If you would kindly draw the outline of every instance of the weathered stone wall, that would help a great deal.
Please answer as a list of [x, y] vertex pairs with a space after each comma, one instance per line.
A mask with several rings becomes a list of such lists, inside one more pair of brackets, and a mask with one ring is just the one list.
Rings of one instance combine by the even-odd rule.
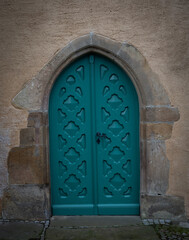
[[[45, 150], [41, 147], [42, 140], [37, 137], [45, 135], [39, 133], [43, 130], [43, 124], [27, 126], [28, 113], [23, 110], [18, 110], [12, 106], [11, 100], [32, 77], [37, 74], [40, 70], [53, 56], [59, 50], [75, 38], [90, 32], [95, 32], [116, 40], [120, 42], [127, 41], [133, 44], [143, 54], [154, 73], [158, 75], [161, 82], [168, 94], [171, 104], [179, 108], [180, 118], [172, 127], [170, 123], [153, 125], [148, 123], [147, 139], [153, 133], [157, 138], [160, 131], [164, 131], [165, 146], [159, 138], [159, 144], [154, 146], [154, 150], [160, 147], [167, 157], [165, 158], [169, 165], [168, 172], [169, 184], [165, 187], [166, 191], [165, 206], [170, 195], [174, 198], [184, 197], [185, 212], [189, 217], [189, 190], [188, 186], [189, 178], [188, 142], [189, 126], [188, 122], [189, 112], [188, 104], [189, 100], [188, 94], [189, 86], [188, 78], [189, 72], [189, 20], [188, 16], [189, 6], [189, 1], [172, 0], [164, 1], [131, 0], [121, 1], [100, 0], [94, 1], [59, 1], [9, 0], [0, 2], [0, 25], [1, 33], [0, 50], [1, 54], [0, 65], [1, 76], [0, 99], [1, 135], [0, 154], [0, 211], [3, 197], [4, 217], [10, 217], [10, 209], [16, 209], [13, 205], [19, 202], [21, 207], [27, 209], [28, 204], [31, 208], [33, 203], [29, 196], [30, 191], [36, 194], [35, 199], [42, 199], [44, 204], [48, 204], [46, 198], [46, 181], [48, 184], [48, 173], [44, 172], [44, 168], [39, 168], [40, 162], [43, 167]], [[42, 207], [39, 200], [34, 214], [39, 214], [43, 218], [48, 217], [48, 213], [40, 212]], [[155, 155], [153, 164], [158, 170], [162, 168], [160, 159]], [[19, 209], [14, 214], [21, 218]], [[177, 209], [176, 214], [183, 211], [182, 207]], [[28, 199], [25, 205], [20, 199]], [[14, 175], [16, 169], [21, 172]], [[179, 206], [182, 200], [177, 200]], [[153, 192], [154, 186], [150, 186]], [[148, 153], [153, 156], [154, 152]], [[152, 208], [151, 212], [156, 211]], [[32, 164], [32, 172], [30, 167]]]

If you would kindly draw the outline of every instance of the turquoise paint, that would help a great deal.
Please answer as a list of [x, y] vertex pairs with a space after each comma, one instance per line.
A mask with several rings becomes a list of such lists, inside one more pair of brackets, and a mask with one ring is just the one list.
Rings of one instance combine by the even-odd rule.
[[50, 155], [51, 183], [51, 193], [52, 215], [139, 215], [140, 170], [139, 143], [139, 107], [138, 98], [134, 87], [129, 77], [119, 66], [109, 59], [100, 55], [91, 53], [91, 54], [80, 57], [63, 70], [56, 80], [51, 92], [49, 106]]

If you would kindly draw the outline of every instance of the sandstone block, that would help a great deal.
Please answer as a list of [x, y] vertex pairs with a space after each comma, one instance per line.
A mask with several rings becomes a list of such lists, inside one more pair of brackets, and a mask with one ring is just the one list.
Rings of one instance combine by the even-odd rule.
[[8, 162], [9, 182], [12, 184], [42, 184], [44, 183], [45, 175], [44, 177], [45, 170], [43, 160], [43, 148], [41, 147], [36, 147], [32, 146], [32, 147], [27, 146], [25, 147], [17, 147], [12, 149], [9, 153]]
[[164, 141], [154, 140], [151, 141], [147, 141], [146, 158], [147, 163], [146, 161], [147, 185], [147, 193], [150, 194], [158, 195], [165, 194], [167, 190], [168, 186], [169, 174], [169, 161], [166, 156], [166, 150]]
[[21, 129], [20, 132], [20, 145], [23, 146], [32, 146], [35, 142], [35, 128], [24, 128], [26, 129]]
[[162, 106], [158, 107], [154, 106], [147, 106], [146, 109], [146, 121], [153, 122], [151, 121], [170, 122], [178, 121], [180, 116], [178, 109], [170, 106]]
[[90, 46], [92, 43], [90, 34], [87, 34], [80, 37], [81, 38], [74, 39], [74, 40], [70, 42], [70, 45], [72, 49], [72, 51], [78, 51], [84, 48], [86, 48], [86, 46]]
[[110, 52], [115, 54], [116, 56], [119, 51], [122, 45], [122, 43], [114, 41], [114, 40], [107, 38], [103, 36], [103, 38], [101, 35], [93, 34], [91, 35], [92, 41], [92, 45], [97, 47], [106, 49], [106, 51], [109, 50]]
[[28, 119], [28, 127], [33, 127], [38, 128], [43, 125], [43, 113], [41, 112], [33, 112], [29, 114]]
[[39, 240], [42, 232], [43, 230], [43, 224], [39, 223], [31, 222], [16, 222], [12, 221], [14, 222], [8, 222], [1, 224], [0, 223], [0, 228], [1, 240], [3, 239], [10, 240], [33, 240], [31, 239]]
[[142, 195], [141, 200], [141, 208], [142, 218], [151, 218], [162, 219], [160, 218], [166, 219], [182, 221], [182, 220], [186, 220], [185, 213], [184, 204], [184, 200], [182, 197], [168, 196], [160, 196], [146, 195]]
[[14, 219], [35, 220], [43, 220], [47, 218], [48, 218], [47, 209], [47, 204], [48, 206], [46, 195], [47, 190], [46, 190], [45, 186], [41, 185], [10, 185], [10, 187], [5, 190], [3, 201], [3, 218], [8, 219]]
[[145, 124], [146, 126], [146, 139], [156, 139], [163, 140], [171, 138], [172, 130], [173, 125], [169, 123], [147, 123]]

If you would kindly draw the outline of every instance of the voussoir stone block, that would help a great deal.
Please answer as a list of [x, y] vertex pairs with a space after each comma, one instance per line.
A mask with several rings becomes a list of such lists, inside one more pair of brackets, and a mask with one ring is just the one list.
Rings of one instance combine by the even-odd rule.
[[84, 48], [86, 48], [86, 46], [90, 46], [92, 44], [91, 35], [92, 34], [87, 34], [83, 36], [82, 36], [79, 38], [73, 40], [69, 43], [70, 47], [74, 50], [72, 51], [78, 51]]
[[47, 218], [47, 207], [48, 201], [46, 196], [47, 192], [46, 187], [42, 185], [11, 185], [5, 190], [4, 194], [3, 203], [3, 218], [6, 219], [14, 219], [35, 220], [43, 220]]
[[100, 36], [102, 35], [93, 34], [91, 35], [92, 41], [92, 45], [98, 47], [102, 49], [106, 49], [107, 50], [105, 51], [110, 50], [108, 51], [114, 54], [115, 54], [116, 56], [119, 51], [122, 45], [122, 43], [118, 42], [115, 41], [111, 39], [111, 40], [108, 38]]
[[141, 99], [144, 105], [169, 105], [170, 103], [167, 93], [163, 87], [160, 83], [158, 75], [155, 74], [152, 70], [147, 63], [146, 59], [143, 56], [134, 46], [127, 43], [123, 44], [119, 52], [118, 51], [118, 55], [122, 60], [122, 61], [126, 62], [135, 75], [135, 83], [141, 93]]
[[14, 148], [9, 152], [8, 161], [9, 182], [12, 184], [43, 184], [44, 182], [44, 173], [45, 171], [43, 161], [43, 147], [31, 146], [28, 146], [24, 147], [18, 147]]

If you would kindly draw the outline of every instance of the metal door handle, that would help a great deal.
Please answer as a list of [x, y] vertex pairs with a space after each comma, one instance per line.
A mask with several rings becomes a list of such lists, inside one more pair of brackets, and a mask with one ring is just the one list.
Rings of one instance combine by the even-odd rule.
[[100, 143], [100, 139], [103, 138], [107, 138], [106, 134], [104, 133], [97, 132], [96, 134], [97, 140], [95, 141], [99, 144]]

